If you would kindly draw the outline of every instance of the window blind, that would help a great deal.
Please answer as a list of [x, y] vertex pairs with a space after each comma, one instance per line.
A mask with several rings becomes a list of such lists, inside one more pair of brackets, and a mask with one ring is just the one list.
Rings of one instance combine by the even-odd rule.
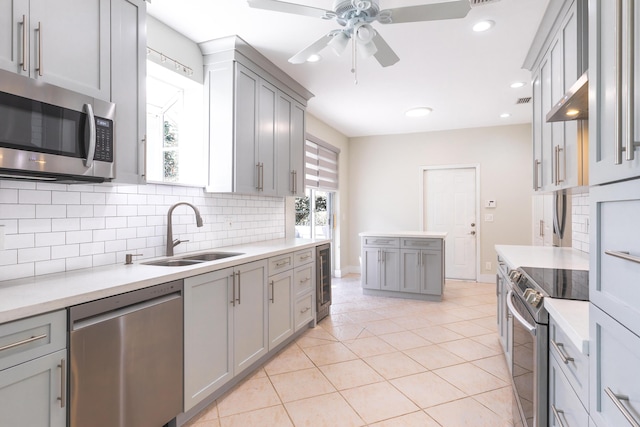
[[338, 189], [338, 161], [339, 149], [307, 135], [305, 146], [305, 186], [310, 188], [334, 191]]

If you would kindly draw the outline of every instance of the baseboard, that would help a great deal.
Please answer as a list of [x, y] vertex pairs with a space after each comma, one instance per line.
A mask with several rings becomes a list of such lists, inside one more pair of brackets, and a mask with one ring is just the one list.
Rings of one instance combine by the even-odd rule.
[[494, 274], [480, 274], [478, 277], [477, 281], [483, 283], [492, 283], [496, 281], [496, 275]]
[[351, 266], [345, 266], [345, 268], [341, 269], [337, 270], [339, 269], [334, 270], [333, 275], [338, 278], [344, 277], [349, 274], [360, 274], [360, 269], [359, 267]]

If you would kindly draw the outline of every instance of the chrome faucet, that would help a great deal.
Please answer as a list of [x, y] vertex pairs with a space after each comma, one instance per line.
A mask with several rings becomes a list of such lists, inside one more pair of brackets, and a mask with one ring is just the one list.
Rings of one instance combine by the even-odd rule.
[[172, 229], [172, 213], [175, 208], [180, 205], [188, 205], [194, 210], [196, 218], [196, 223], [197, 227], [203, 227], [203, 221], [200, 213], [197, 207], [187, 202], [178, 202], [169, 208], [167, 219], [167, 235], [166, 256], [174, 256], [173, 248], [183, 242], [187, 242], [189, 240], [181, 240], [177, 239], [173, 240]]

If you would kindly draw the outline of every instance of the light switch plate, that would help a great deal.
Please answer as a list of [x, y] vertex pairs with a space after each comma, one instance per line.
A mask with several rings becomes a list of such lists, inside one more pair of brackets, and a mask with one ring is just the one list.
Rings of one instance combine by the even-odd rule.
[[486, 201], [485, 207], [488, 208], [496, 208], [497, 203], [495, 199], [490, 199]]
[[485, 214], [485, 222], [493, 222], [494, 220], [494, 215], [492, 214]]

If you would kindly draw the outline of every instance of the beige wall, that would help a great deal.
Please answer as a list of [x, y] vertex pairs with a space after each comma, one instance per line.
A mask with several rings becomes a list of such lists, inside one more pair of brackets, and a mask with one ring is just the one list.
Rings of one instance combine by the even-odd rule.
[[[337, 275], [344, 275], [348, 273], [350, 245], [349, 244], [349, 224], [348, 220], [349, 204], [349, 176], [348, 172], [349, 158], [349, 151], [348, 138], [307, 112], [306, 117], [306, 132], [340, 149], [339, 162], [339, 187], [336, 204], [337, 211], [339, 215], [336, 219], [336, 226], [334, 244], [334, 250], [335, 258], [333, 268]], [[286, 204], [287, 208], [287, 235], [294, 232], [293, 228], [295, 219], [294, 215], [293, 198], [289, 198]]]
[[[362, 137], [349, 139], [349, 172], [348, 225], [349, 255], [346, 261], [353, 271], [359, 271], [359, 233], [365, 231], [377, 231], [420, 230], [422, 225], [420, 211], [422, 167], [440, 165], [480, 165], [480, 276], [495, 273], [495, 244], [531, 244], [531, 128], [529, 124], [445, 131], [415, 134]], [[493, 209], [483, 208], [488, 198], [497, 200], [497, 207]], [[485, 213], [494, 214], [494, 222], [484, 222]], [[487, 261], [492, 262], [492, 270], [484, 269]]]

